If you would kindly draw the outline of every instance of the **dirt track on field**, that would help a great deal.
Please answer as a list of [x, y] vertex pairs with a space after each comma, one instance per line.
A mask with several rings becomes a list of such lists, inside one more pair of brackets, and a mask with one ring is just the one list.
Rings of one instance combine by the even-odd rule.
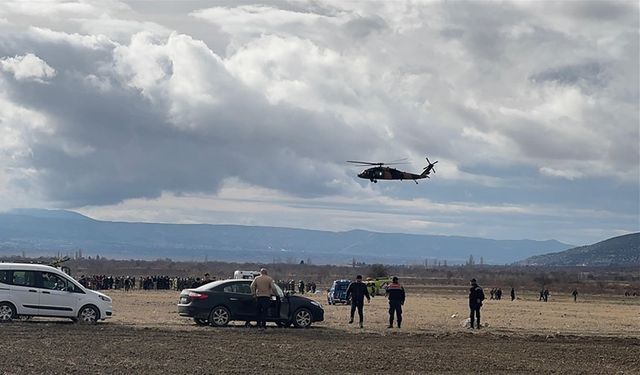
[[73, 324], [67, 321], [37, 319], [0, 325], [0, 373], [4, 374], [169, 373], [267, 373], [278, 374], [301, 373], [514, 373], [640, 373], [640, 301], [605, 297], [585, 297], [585, 301], [575, 304], [567, 299], [541, 303], [533, 300], [507, 301], [488, 301], [482, 312], [488, 328], [471, 332], [460, 325], [462, 316], [450, 316], [466, 313], [464, 300], [455, 296], [411, 295], [405, 306], [406, 323], [402, 330], [384, 328], [386, 315], [384, 299], [376, 298], [365, 309], [366, 318], [364, 331], [347, 324], [348, 306], [326, 306], [326, 320], [306, 330], [271, 328], [263, 333], [255, 329], [236, 326], [221, 328], [197, 327], [190, 320], [178, 317], [175, 308], [177, 292], [109, 292], [114, 299], [114, 319], [91, 327]]

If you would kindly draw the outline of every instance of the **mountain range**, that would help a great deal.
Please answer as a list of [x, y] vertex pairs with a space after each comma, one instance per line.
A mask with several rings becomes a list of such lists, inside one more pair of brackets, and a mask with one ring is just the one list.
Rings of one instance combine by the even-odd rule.
[[345, 264], [354, 261], [370, 263], [402, 264], [446, 261], [450, 264], [465, 264], [472, 254], [476, 263], [497, 264], [509, 264], [531, 256], [565, 250], [573, 246], [553, 240], [545, 241], [523, 240], [496, 240], [470, 237], [384, 233], [355, 230], [340, 232], [285, 228], [232, 225], [136, 223], [124, 222], [99, 221], [72, 211], [31, 209], [16, 209], [8, 212], [0, 213], [0, 255], [15, 255], [25, 252], [27, 256], [66, 254], [74, 255], [80, 252], [85, 256], [98, 256], [116, 259], [150, 259], [169, 258], [175, 260], [216, 260], [223, 261], [290, 262], [309, 261], [319, 264]]
[[524, 265], [561, 266], [607, 266], [611, 265], [620, 266], [640, 266], [640, 233], [633, 233], [612, 238], [590, 245], [577, 247], [561, 252], [532, 256], [519, 263]]

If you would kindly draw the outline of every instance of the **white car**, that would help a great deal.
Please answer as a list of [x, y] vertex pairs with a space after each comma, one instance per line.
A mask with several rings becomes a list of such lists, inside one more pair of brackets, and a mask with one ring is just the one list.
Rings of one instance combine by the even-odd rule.
[[6, 263], [0, 263], [0, 322], [12, 320], [21, 316], [38, 316], [67, 318], [84, 323], [92, 324], [111, 317], [113, 313], [111, 298], [102, 293], [86, 289], [75, 280], [58, 269], [50, 266], [34, 264]]

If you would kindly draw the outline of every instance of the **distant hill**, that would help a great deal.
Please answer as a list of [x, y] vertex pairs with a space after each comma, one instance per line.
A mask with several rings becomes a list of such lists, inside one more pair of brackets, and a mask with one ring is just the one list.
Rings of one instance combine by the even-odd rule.
[[591, 245], [573, 248], [562, 252], [539, 255], [530, 257], [519, 263], [529, 265], [570, 266], [597, 266], [620, 265], [630, 266], [635, 265], [640, 266], [640, 233], [634, 233], [613, 238]]
[[453, 264], [463, 264], [472, 254], [478, 264], [482, 256], [486, 264], [508, 264], [529, 256], [568, 249], [572, 246], [554, 240], [544, 241], [522, 240], [496, 240], [467, 237], [381, 233], [358, 230], [336, 232], [283, 228], [230, 225], [134, 223], [101, 221], [68, 211], [20, 209], [0, 214], [0, 255], [14, 255], [24, 251], [30, 256], [52, 255], [58, 252], [73, 255], [80, 249], [84, 256], [101, 256], [116, 259], [147, 259], [170, 258], [176, 260], [218, 260], [222, 261], [297, 262], [310, 259], [313, 263], [346, 264], [354, 259], [369, 263], [378, 262], [390, 264], [422, 263], [426, 258], [431, 262], [437, 259]]

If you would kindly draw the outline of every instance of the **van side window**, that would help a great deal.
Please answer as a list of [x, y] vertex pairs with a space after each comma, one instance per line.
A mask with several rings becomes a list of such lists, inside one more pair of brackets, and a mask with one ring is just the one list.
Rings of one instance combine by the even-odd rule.
[[0, 270], [0, 283], [10, 284], [9, 283], [10, 275], [10, 271], [6, 270]]
[[43, 288], [53, 290], [64, 290], [67, 288], [68, 282], [67, 280], [53, 273], [47, 272], [42, 272], [42, 280]]
[[20, 286], [36, 286], [36, 272], [32, 271], [13, 271], [12, 284]]

